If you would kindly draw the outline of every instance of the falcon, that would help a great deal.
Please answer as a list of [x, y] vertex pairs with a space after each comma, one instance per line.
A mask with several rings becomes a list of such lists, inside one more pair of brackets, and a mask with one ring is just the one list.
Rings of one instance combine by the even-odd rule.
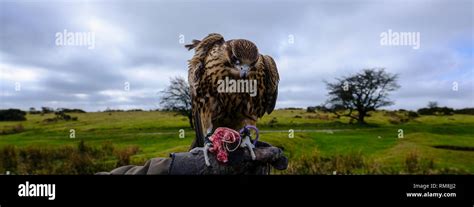
[[[217, 127], [225, 127], [238, 130], [247, 125], [256, 125], [257, 119], [263, 116], [265, 113], [270, 114], [274, 109], [278, 92], [278, 88], [279, 76], [276, 64], [271, 56], [260, 54], [257, 47], [253, 42], [243, 39], [236, 39], [225, 41], [222, 35], [213, 32], [201, 40], [193, 40], [191, 44], [185, 45], [188, 50], [194, 49], [194, 56], [188, 61], [188, 80], [190, 87], [192, 110], [195, 125], [196, 137], [190, 149], [204, 146], [205, 138], [211, 134]], [[230, 90], [221, 90], [224, 82], [228, 82], [231, 79]], [[247, 89], [252, 86], [256, 86], [256, 91], [250, 93]], [[243, 86], [242, 90], [231, 90], [241, 86]]]

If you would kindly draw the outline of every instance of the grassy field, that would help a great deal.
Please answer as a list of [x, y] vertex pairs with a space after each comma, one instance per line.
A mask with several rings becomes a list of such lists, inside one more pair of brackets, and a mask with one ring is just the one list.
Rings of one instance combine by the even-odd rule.
[[[350, 124], [347, 118], [336, 118], [331, 114], [311, 113], [301, 110], [278, 110], [260, 120], [258, 126], [261, 131], [261, 140], [283, 148], [290, 159], [289, 170], [273, 173], [280, 174], [456, 174], [474, 174], [474, 115], [423, 116], [404, 121], [399, 121], [400, 113], [380, 111], [372, 113], [367, 119], [369, 125], [361, 126]], [[27, 121], [11, 122], [0, 122], [0, 129], [21, 128], [16, 133], [0, 135], [0, 172], [8, 171], [19, 174], [46, 174], [57, 173], [61, 174], [92, 173], [98, 170], [109, 170], [122, 164], [143, 164], [145, 160], [154, 157], [166, 157], [172, 152], [186, 151], [194, 136], [194, 132], [189, 128], [187, 119], [172, 112], [101, 112], [99, 113], [75, 113], [70, 115], [78, 117], [78, 121], [60, 121], [48, 123], [42, 121], [47, 118], [53, 118], [54, 114], [38, 115], [27, 115]], [[185, 129], [185, 138], [179, 138], [179, 129]], [[75, 130], [75, 138], [70, 138], [71, 129]], [[289, 139], [289, 130], [294, 131], [294, 137]], [[403, 138], [398, 137], [403, 130]], [[84, 166], [94, 166], [85, 170]]]

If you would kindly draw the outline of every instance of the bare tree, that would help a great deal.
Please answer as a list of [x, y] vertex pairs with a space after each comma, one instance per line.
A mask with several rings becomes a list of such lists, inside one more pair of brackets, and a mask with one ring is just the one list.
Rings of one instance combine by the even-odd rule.
[[435, 109], [433, 108], [438, 108], [438, 103], [435, 101], [430, 101], [428, 104], [428, 108]]
[[[336, 79], [337, 81], [333, 83], [326, 82], [329, 98], [327, 102], [331, 110], [339, 116], [347, 116], [356, 120], [360, 124], [365, 124], [364, 118], [367, 116], [368, 112], [373, 111], [381, 107], [392, 105], [394, 103], [388, 99], [389, 92], [396, 90], [400, 87], [397, 83], [398, 75], [389, 74], [382, 68], [374, 68], [372, 69], [365, 69], [360, 73], [350, 76]], [[354, 110], [358, 112], [357, 116], [353, 115]], [[347, 114], [339, 114], [340, 111], [343, 111]]]
[[193, 121], [192, 123], [191, 101], [189, 85], [183, 77], [175, 77], [170, 79], [170, 85], [161, 92], [161, 98], [160, 105], [162, 105], [164, 109], [169, 110], [176, 111], [185, 116], [188, 117], [190, 126], [192, 128], [194, 128]]

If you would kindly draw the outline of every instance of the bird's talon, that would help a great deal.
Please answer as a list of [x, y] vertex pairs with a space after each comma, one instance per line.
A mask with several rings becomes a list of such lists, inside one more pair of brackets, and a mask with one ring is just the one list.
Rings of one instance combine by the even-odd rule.
[[208, 151], [211, 145], [210, 143], [207, 143], [204, 147], [203, 151], [205, 163], [207, 167], [208, 166], [209, 168], [210, 164], [210, 163], [208, 155]]
[[246, 147], [247, 147], [250, 153], [252, 160], [255, 160], [256, 158], [255, 152], [254, 152], [253, 148], [255, 148], [255, 147], [251, 142], [249, 136], [245, 136], [245, 137], [241, 145], [241, 147], [245, 148]]

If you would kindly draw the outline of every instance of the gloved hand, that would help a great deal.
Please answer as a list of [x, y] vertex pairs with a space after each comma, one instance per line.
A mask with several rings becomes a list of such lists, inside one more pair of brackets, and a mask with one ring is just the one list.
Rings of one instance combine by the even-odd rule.
[[248, 148], [240, 148], [233, 152], [229, 153], [228, 162], [224, 164], [218, 162], [214, 153], [208, 153], [209, 156], [210, 166], [206, 166], [203, 153], [202, 148], [195, 148], [189, 152], [177, 153], [172, 153], [170, 158], [154, 158], [147, 161], [144, 166], [136, 166], [132, 165], [122, 166], [109, 172], [101, 172], [96, 174], [103, 175], [157, 175], [155, 174], [188, 175], [225, 174], [269, 174], [271, 166], [279, 170], [283, 170], [287, 168], [288, 160], [283, 154], [281, 149], [270, 145], [264, 142], [257, 142], [256, 147], [254, 150], [256, 157], [253, 161]]
[[212, 153], [208, 153], [210, 164], [210, 166], [206, 166], [204, 158], [203, 148], [195, 148], [189, 152], [183, 153], [175, 153], [171, 155], [173, 160], [170, 166], [170, 174], [269, 174], [270, 170], [270, 165], [279, 170], [283, 170], [287, 168], [288, 160], [283, 154], [282, 150], [263, 142], [258, 142], [254, 151], [257, 159], [252, 160], [251, 154], [247, 148], [240, 148], [228, 154], [228, 163], [221, 163], [216, 160], [216, 155]]
[[[273, 146], [265, 142], [258, 141], [255, 145], [254, 151], [256, 156], [256, 162], [265, 163], [269, 164], [278, 170], [285, 170], [288, 165], [288, 159], [284, 156], [283, 151], [279, 148]], [[251, 161], [252, 159], [248, 149], [244, 150], [241, 150], [234, 153], [230, 153], [229, 158], [229, 163], [232, 165], [238, 164], [239, 160]]]

